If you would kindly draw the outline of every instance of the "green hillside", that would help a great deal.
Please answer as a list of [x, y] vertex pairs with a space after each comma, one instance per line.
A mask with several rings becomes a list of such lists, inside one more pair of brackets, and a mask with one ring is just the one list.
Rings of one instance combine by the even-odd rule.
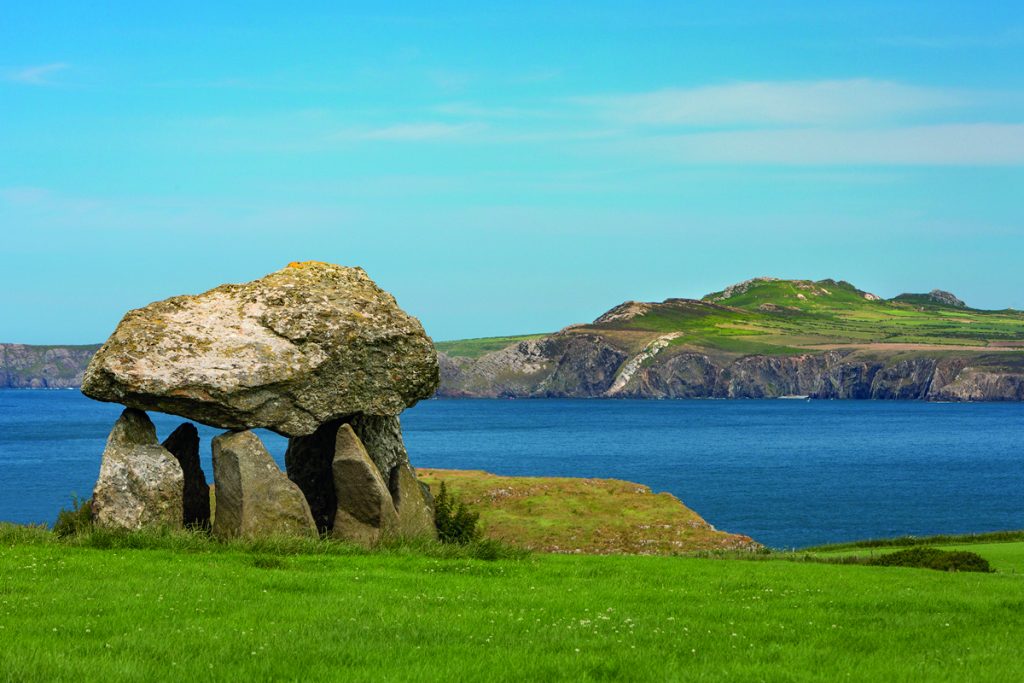
[[[787, 354], [825, 351], [837, 347], [850, 347], [867, 351], [1001, 352], [1017, 349], [1024, 351], [1024, 313], [1012, 310], [990, 311], [970, 308], [948, 293], [906, 294], [885, 301], [844, 281], [778, 280], [760, 277], [699, 299], [668, 299], [660, 303], [629, 302], [607, 312], [592, 324], [575, 327], [573, 333], [594, 332], [615, 339], [628, 348], [640, 349], [654, 337], [676, 332], [670, 344], [700, 347], [729, 354]], [[520, 340], [521, 336], [441, 343], [437, 347], [454, 355], [474, 357]], [[1006, 361], [1017, 366], [1020, 360], [1010, 357]]]

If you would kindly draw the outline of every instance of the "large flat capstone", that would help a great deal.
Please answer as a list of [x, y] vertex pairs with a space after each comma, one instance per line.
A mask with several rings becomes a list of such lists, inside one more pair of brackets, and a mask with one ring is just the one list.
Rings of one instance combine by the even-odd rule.
[[401, 310], [391, 295], [380, 288], [360, 269], [315, 262], [296, 263], [253, 282], [221, 286], [199, 295], [173, 297], [129, 312], [90, 363], [81, 388], [87, 396], [143, 410], [158, 410], [226, 429], [239, 430], [264, 427], [290, 437], [311, 434], [319, 425], [344, 416], [392, 416], [434, 393], [440, 377], [435, 349], [418, 320]]

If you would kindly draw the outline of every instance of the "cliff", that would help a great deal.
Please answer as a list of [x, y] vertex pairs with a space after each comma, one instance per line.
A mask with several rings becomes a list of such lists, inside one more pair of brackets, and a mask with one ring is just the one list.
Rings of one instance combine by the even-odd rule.
[[17, 344], [0, 344], [0, 388], [69, 388], [81, 386], [85, 367], [100, 345], [68, 346], [40, 346]]
[[573, 325], [551, 335], [507, 340], [502, 348], [479, 344], [488, 351], [475, 355], [471, 339], [450, 346], [441, 342], [442, 396], [463, 397], [762, 398], [801, 394], [823, 399], [903, 399], [947, 401], [1024, 400], [1024, 315], [1013, 310], [985, 311], [971, 308], [951, 293], [936, 289], [926, 294], [903, 294], [888, 301], [843, 281], [778, 280], [774, 278], [755, 278], [698, 299], [668, 299], [662, 302], [624, 302], [587, 324]]
[[729, 360], [716, 359], [709, 354], [683, 349], [662, 354], [641, 365], [616, 389], [616, 378], [623, 378], [626, 354], [600, 342], [582, 345], [553, 342], [524, 342], [476, 361], [441, 355], [442, 383], [438, 395], [450, 397], [497, 397], [520, 398], [568, 397], [647, 398], [771, 398], [790, 395], [805, 395], [819, 399], [900, 399], [946, 401], [1024, 401], [1024, 355], [953, 353], [929, 355], [925, 352], [874, 355], [851, 350], [784, 356], [751, 355]]

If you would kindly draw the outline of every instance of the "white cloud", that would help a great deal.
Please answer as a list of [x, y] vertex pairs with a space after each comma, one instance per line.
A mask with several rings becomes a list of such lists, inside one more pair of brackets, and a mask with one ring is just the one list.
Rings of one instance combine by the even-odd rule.
[[973, 123], [901, 127], [863, 130], [796, 129], [715, 132], [647, 137], [639, 144], [645, 154], [660, 155], [681, 163], [822, 165], [1024, 165], [1024, 124]]
[[683, 89], [665, 89], [652, 92], [599, 97], [579, 98], [577, 102], [595, 107], [600, 115], [626, 124], [713, 126], [745, 124], [761, 125], [828, 124], [866, 123], [896, 119], [903, 116], [965, 106], [978, 96], [958, 90], [907, 85], [893, 82], [868, 79], [778, 82], [748, 82]]
[[61, 62], [49, 64], [27, 67], [5, 71], [4, 80], [30, 85], [49, 85], [53, 82], [48, 78], [56, 73], [67, 69], [70, 65], [66, 63]]

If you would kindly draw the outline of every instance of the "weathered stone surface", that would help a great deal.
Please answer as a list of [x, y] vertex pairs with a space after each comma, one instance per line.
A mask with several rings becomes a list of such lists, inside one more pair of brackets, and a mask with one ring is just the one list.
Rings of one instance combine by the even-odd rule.
[[213, 440], [213, 455], [216, 511], [214, 516], [213, 533], [221, 538], [283, 535], [316, 536], [316, 528], [309, 507], [299, 487], [282, 473], [257, 436], [250, 431], [224, 433]]
[[337, 509], [332, 532], [335, 537], [357, 542], [369, 544], [376, 542], [382, 534], [393, 530], [397, 527], [398, 517], [390, 492], [379, 471], [350, 425], [344, 424], [338, 428], [332, 470], [337, 502]]
[[396, 531], [398, 535], [409, 537], [437, 537], [437, 530], [434, 517], [433, 499], [427, 487], [418, 480], [411, 466], [406, 463], [394, 468], [390, 475], [389, 488], [397, 514], [397, 522]]
[[93, 493], [93, 511], [97, 525], [108, 528], [136, 530], [146, 527], [165, 526], [179, 529], [182, 525], [183, 493], [184, 479], [182, 468], [171, 454], [158, 443], [154, 426], [146, 414], [140, 410], [126, 409], [122, 413], [109, 435], [103, 455], [99, 478]]
[[196, 427], [190, 423], [184, 423], [174, 430], [161, 445], [176, 458], [184, 474], [183, 525], [206, 529], [210, 528], [210, 491], [199, 458], [200, 439]]
[[439, 377], [436, 351], [419, 322], [401, 310], [392, 296], [378, 287], [361, 269], [314, 262], [295, 264], [247, 284], [221, 286], [200, 295], [175, 297], [129, 312], [87, 367], [81, 390], [90, 397], [142, 409], [156, 409], [227, 429], [265, 427], [290, 437], [310, 434], [321, 424], [347, 415], [394, 415], [435, 392]]
[[357, 415], [346, 420], [351, 426], [355, 434], [362, 443], [371, 459], [386, 480], [394, 467], [408, 463], [409, 459], [404, 443], [399, 418], [396, 416]]

